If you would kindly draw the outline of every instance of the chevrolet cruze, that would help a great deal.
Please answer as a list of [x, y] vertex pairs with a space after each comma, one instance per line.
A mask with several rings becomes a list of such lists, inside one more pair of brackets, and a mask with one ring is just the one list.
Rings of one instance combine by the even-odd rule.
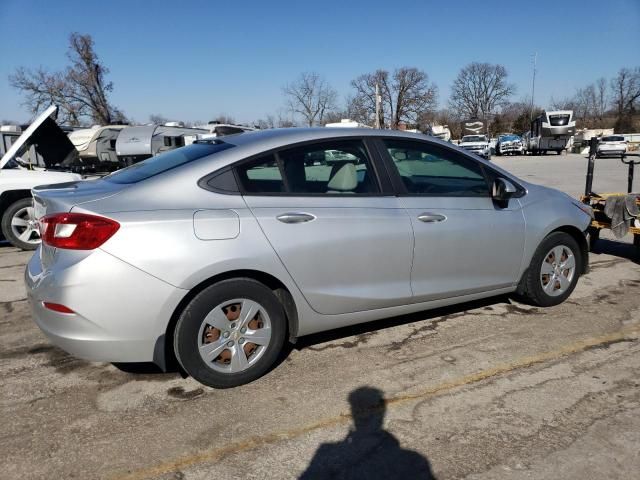
[[588, 263], [584, 232], [591, 221], [590, 208], [557, 191], [525, 182], [472, 154], [428, 136], [370, 129], [275, 129], [201, 141], [144, 161], [98, 180], [39, 187], [32, 191], [43, 242], [27, 266], [25, 280], [34, 319], [51, 342], [76, 356], [100, 362], [153, 362], [164, 368], [176, 360], [189, 375], [206, 385], [221, 388], [245, 384], [264, 374], [273, 364], [286, 341], [325, 330], [511, 292], [538, 306], [553, 306], [568, 298]]

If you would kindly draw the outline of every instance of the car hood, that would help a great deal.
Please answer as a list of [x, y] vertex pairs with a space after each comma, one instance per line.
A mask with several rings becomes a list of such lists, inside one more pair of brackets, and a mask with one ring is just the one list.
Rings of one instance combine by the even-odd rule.
[[489, 142], [462, 142], [461, 141], [460, 146], [485, 146], [489, 145]]
[[52, 105], [39, 115], [17, 140], [13, 144], [3, 157], [0, 160], [0, 170], [11, 160], [19, 156], [27, 149], [34, 145], [36, 152], [41, 155], [47, 168], [52, 168], [63, 163], [67, 159], [73, 155], [77, 155], [77, 151], [72, 143], [64, 132], [57, 124], [54, 119], [58, 110], [58, 106]]

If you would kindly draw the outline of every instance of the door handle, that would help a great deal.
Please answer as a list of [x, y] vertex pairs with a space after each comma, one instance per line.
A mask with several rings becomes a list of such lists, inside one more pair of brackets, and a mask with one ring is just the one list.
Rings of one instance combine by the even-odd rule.
[[444, 221], [448, 218], [447, 217], [443, 215], [428, 212], [424, 212], [426, 213], [423, 213], [418, 216], [418, 220], [419, 220], [426, 223], [434, 223]]
[[288, 212], [277, 216], [276, 219], [281, 222], [289, 224], [298, 223], [302, 223], [311, 221], [317, 219], [314, 215], [306, 213], [300, 212]]

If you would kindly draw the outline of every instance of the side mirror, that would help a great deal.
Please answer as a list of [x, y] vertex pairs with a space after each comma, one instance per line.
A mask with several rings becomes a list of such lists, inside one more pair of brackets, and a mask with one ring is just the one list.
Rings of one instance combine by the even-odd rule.
[[493, 184], [492, 191], [492, 198], [502, 206], [506, 206], [509, 200], [517, 191], [516, 187], [508, 180], [501, 178], [496, 178]]

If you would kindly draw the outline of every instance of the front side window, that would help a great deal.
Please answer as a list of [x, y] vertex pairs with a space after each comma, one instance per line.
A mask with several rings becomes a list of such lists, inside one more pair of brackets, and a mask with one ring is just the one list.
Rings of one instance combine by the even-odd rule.
[[482, 197], [490, 195], [488, 184], [480, 166], [476, 162], [448, 149], [423, 143], [392, 139], [383, 141], [396, 169], [409, 194], [417, 194], [433, 196]]
[[330, 141], [280, 151], [248, 162], [238, 167], [237, 172], [246, 193], [253, 194], [263, 193], [272, 194], [282, 193], [303, 195], [370, 194], [380, 192], [365, 147], [361, 141]]

